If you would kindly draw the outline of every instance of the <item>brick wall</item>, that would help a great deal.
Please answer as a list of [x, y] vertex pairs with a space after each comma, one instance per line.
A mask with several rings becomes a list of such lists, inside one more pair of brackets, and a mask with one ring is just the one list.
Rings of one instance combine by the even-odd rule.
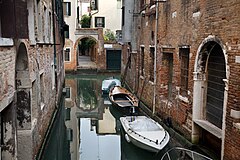
[[[156, 110], [158, 115], [163, 119], [170, 117], [175, 128], [181, 133], [186, 135], [186, 138], [191, 139], [192, 125], [192, 113], [193, 93], [194, 83], [193, 76], [194, 68], [198, 51], [201, 44], [207, 37], [212, 36], [216, 37], [218, 43], [223, 46], [223, 51], [225, 55], [227, 67], [226, 73], [229, 74], [229, 87], [227, 93], [226, 115], [222, 115], [226, 122], [226, 130], [221, 132], [226, 134], [224, 144], [224, 148], [221, 155], [223, 159], [237, 159], [240, 155], [238, 152], [240, 145], [239, 141], [240, 135], [239, 129], [235, 128], [233, 123], [239, 123], [240, 120], [230, 116], [231, 109], [240, 110], [239, 104], [240, 98], [239, 85], [239, 62], [235, 62], [240, 53], [240, 40], [239, 42], [240, 29], [239, 12], [237, 12], [240, 8], [240, 3], [234, 0], [226, 1], [221, 0], [217, 1], [206, 0], [192, 1], [177, 0], [173, 2], [168, 0], [166, 3], [160, 3], [159, 12], [157, 56], [157, 65]], [[136, 70], [128, 69], [129, 73], [127, 79], [130, 86], [134, 89], [134, 82], [139, 81], [140, 86], [137, 92], [138, 96], [141, 90], [144, 80], [148, 78], [149, 72], [149, 47], [151, 44], [151, 31], [154, 31], [154, 15], [147, 15], [144, 17], [138, 16], [139, 23], [138, 38], [138, 60], [140, 55], [140, 45], [144, 46], [145, 50], [145, 59], [144, 63], [145, 77], [139, 76], [131, 77]], [[189, 58], [188, 95], [184, 98], [179, 98], [180, 77], [181, 73], [180, 69], [179, 48], [183, 46], [190, 46], [190, 51]], [[169, 100], [168, 96], [168, 64], [165, 55], [172, 54], [173, 58], [172, 93], [172, 99]], [[153, 87], [147, 79], [141, 99], [152, 109]], [[124, 55], [124, 59], [123, 63], [126, 64], [126, 58], [127, 50], [123, 47]], [[151, 9], [147, 8], [145, 13], [149, 13]], [[137, 64], [132, 62], [132, 66]]]

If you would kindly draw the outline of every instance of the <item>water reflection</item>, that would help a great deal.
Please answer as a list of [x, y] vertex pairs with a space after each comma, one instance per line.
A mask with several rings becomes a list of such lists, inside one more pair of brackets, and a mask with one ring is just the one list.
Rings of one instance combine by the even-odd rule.
[[[102, 80], [107, 77], [99, 75], [97, 76], [93, 76], [67, 77], [65, 83], [67, 91], [63, 110], [59, 113], [60, 117], [66, 117], [64, 118], [60, 118], [56, 121], [56, 125], [52, 129], [50, 138], [44, 152], [44, 160], [53, 159], [61, 160], [61, 158], [67, 160], [151, 160], [155, 155], [154, 153], [150, 153], [135, 146], [130, 143], [127, 143], [122, 133], [121, 126], [119, 119], [121, 113], [113, 108], [107, 96], [101, 96], [101, 86]], [[65, 142], [62, 147], [58, 147], [52, 148], [47, 146], [53, 146], [50, 144], [57, 144], [60, 142]], [[60, 127], [61, 119], [64, 119], [64, 126]], [[47, 153], [51, 153], [51, 157], [48, 157]], [[64, 154], [64, 156], [58, 155], [56, 154]], [[61, 136], [55, 136], [57, 135], [63, 135]], [[64, 138], [57, 138], [62, 137]]]

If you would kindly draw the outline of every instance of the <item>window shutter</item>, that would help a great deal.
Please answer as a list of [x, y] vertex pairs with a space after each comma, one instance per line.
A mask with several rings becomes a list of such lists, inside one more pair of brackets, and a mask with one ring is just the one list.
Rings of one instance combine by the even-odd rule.
[[0, 5], [1, 23], [2, 37], [9, 38], [28, 38], [28, 18], [27, 7], [27, 3], [26, 1], [18, 0], [8, 1], [10, 0], [2, 0], [2, 2]]
[[103, 29], [105, 26], [105, 17], [103, 17], [102, 19]]
[[15, 37], [15, 25], [16, 27], [15, 23], [14, 6], [14, 2], [12, 1], [6, 0], [2, 0], [2, 4], [1, 2], [0, 6], [1, 23], [1, 27], [2, 37], [7, 38], [11, 38]]
[[25, 1], [19, 0], [15, 0], [15, 9], [16, 17], [15, 15], [16, 29], [16, 38], [28, 38], [28, 17], [27, 2]]
[[71, 2], [68, 2], [68, 16], [71, 16]]

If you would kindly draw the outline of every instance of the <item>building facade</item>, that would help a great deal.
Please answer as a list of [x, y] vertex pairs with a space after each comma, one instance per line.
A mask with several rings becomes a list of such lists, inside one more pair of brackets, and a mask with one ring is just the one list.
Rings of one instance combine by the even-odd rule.
[[62, 87], [64, 82], [63, 49], [64, 41], [63, 29], [65, 28], [62, 15], [62, 5], [61, 1], [42, 0], [32, 1], [12, 1], [2, 0], [0, 3], [0, 79], [0, 99], [1, 139], [1, 159], [5, 160], [14, 159], [35, 159], [43, 142], [52, 116], [56, 109], [61, 95]]
[[240, 119], [239, 97], [240, 90], [238, 86], [239, 82], [239, 67], [240, 45], [239, 41], [240, 29], [239, 14], [237, 11], [240, 7], [239, 1], [211, 1], [207, 0], [193, 1], [160, 1], [144, 0], [131, 2], [130, 0], [124, 0], [122, 8], [124, 9], [123, 26], [123, 57], [122, 74], [129, 86], [148, 107], [153, 114], [161, 118], [171, 127], [182, 134], [192, 143], [206, 146], [218, 155], [220, 159], [232, 160], [240, 157], [239, 151], [240, 147], [239, 139], [240, 137], [240, 129], [239, 125]]
[[[65, 49], [65, 70], [71, 72], [79, 70], [77, 69], [82, 69], [80, 61], [80, 57], [87, 57], [96, 64], [97, 68], [93, 68], [99, 71], [104, 71], [109, 69], [114, 69], [118, 66], [114, 66], [113, 68], [109, 67], [108, 63], [113, 59], [117, 59], [120, 67], [121, 55], [118, 51], [121, 51], [121, 46], [116, 43], [116, 40], [113, 44], [112, 42], [108, 45], [103, 45], [107, 42], [104, 39], [105, 31], [113, 34], [113, 36], [116, 36], [116, 32], [120, 34], [121, 24], [120, 26], [121, 8], [121, 1], [117, 0], [111, 1], [83, 0], [78, 2], [73, 0], [64, 0], [64, 18], [66, 22], [69, 26], [69, 31], [66, 35], [65, 44], [64, 51]], [[88, 22], [90, 24], [83, 24], [82, 20], [84, 16], [88, 19], [84, 22]]]

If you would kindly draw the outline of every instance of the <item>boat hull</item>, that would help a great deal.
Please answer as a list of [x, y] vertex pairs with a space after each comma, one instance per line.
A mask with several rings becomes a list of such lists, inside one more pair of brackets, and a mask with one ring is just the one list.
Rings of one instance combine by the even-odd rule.
[[139, 100], [130, 92], [126, 89], [122, 87], [118, 86], [114, 86], [109, 92], [109, 99], [113, 105], [118, 107], [119, 108], [124, 111], [124, 110], [128, 112], [129, 112], [130, 109], [136, 109], [137, 111], [138, 105]]
[[[169, 135], [166, 130], [163, 129], [162, 126], [154, 121], [153, 124], [160, 128], [160, 130], [152, 131], [151, 130], [147, 131], [140, 131], [134, 130], [128, 122], [132, 120], [130, 119], [135, 117], [128, 116], [126, 117], [122, 117], [121, 116], [120, 121], [125, 132], [126, 133], [129, 140], [130, 141], [135, 145], [140, 148], [144, 149], [151, 152], [157, 152], [164, 148], [168, 143], [170, 138]], [[139, 118], [144, 120], [145, 118], [149, 120], [150, 119], [144, 116], [137, 116], [134, 118]], [[138, 125], [141, 126], [141, 122], [140, 120]]]

